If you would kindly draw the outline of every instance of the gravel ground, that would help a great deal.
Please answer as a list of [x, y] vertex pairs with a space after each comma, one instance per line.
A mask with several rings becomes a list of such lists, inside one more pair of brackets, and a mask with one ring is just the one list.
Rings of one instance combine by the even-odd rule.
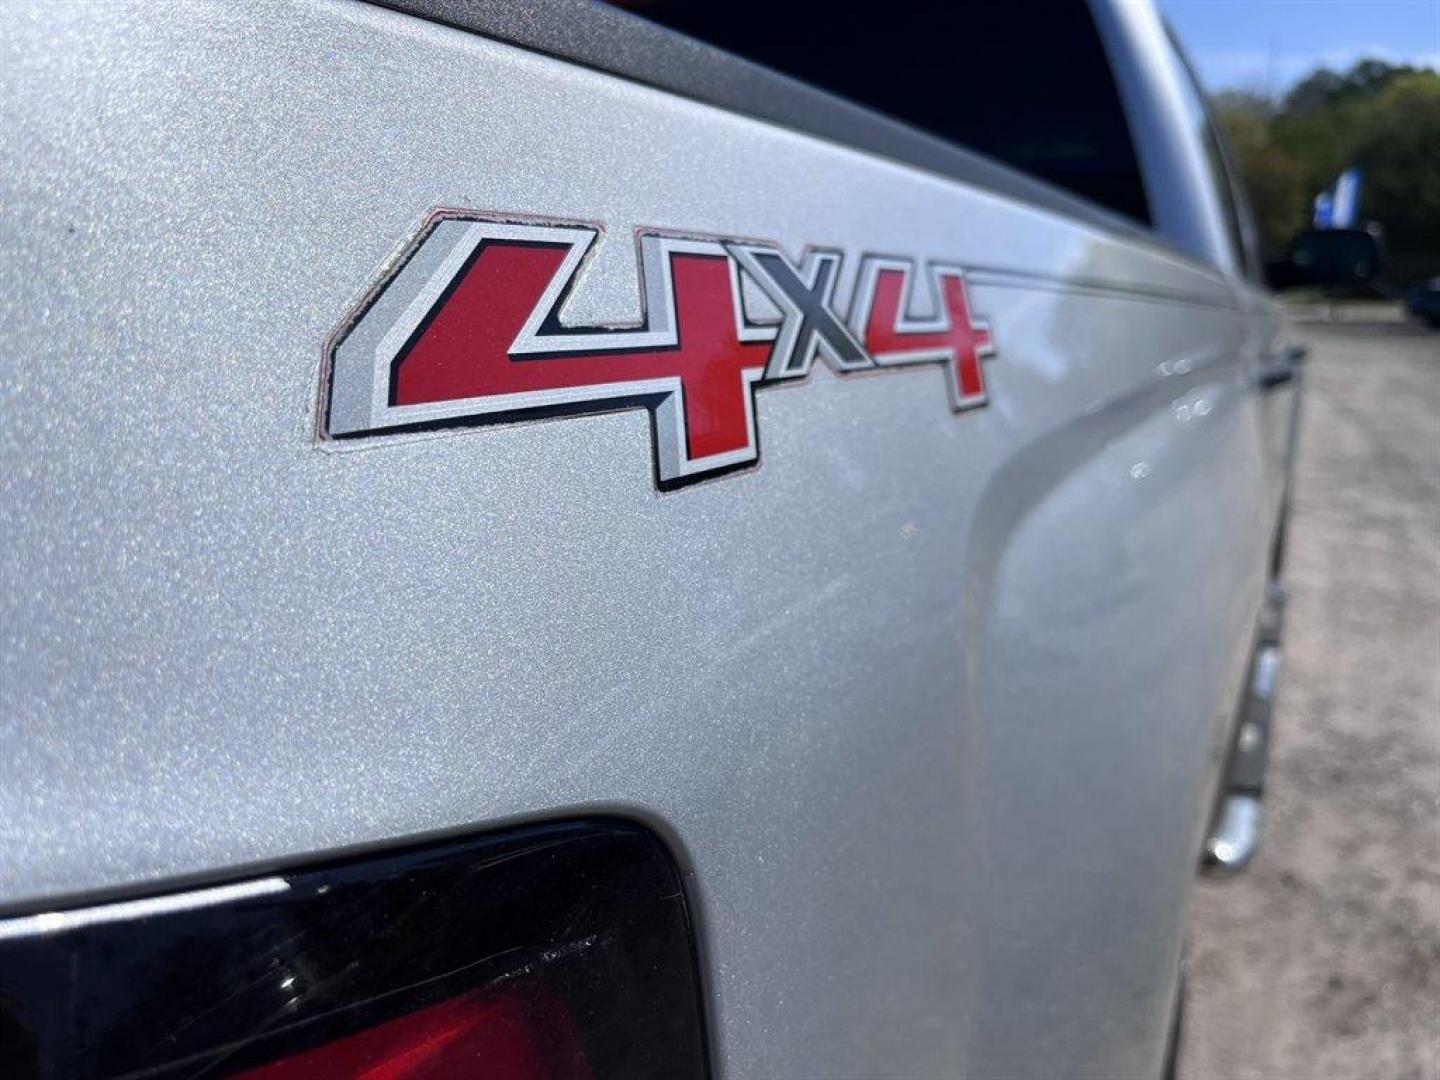
[[1257, 860], [1243, 876], [1227, 882], [1202, 881], [1192, 902], [1190, 989], [1181, 1078], [1440, 1078], [1440, 335], [1404, 325], [1308, 325], [1299, 327], [1311, 350], [1286, 580], [1290, 597], [1286, 649], [1268, 784], [1266, 837]]

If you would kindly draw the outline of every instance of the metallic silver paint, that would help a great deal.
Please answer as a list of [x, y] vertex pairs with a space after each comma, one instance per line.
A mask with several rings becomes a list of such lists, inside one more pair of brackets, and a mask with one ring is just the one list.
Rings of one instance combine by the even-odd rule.
[[1146, 182], [1147, 195], [1156, 231], [1184, 251], [1233, 273], [1240, 270], [1240, 253], [1232, 251], [1219, 193], [1213, 185], [1210, 167], [1186, 107], [1185, 72], [1173, 62], [1175, 55], [1160, 15], [1151, 4], [1111, 0], [1088, 0], [1106, 48], [1125, 107]]
[[[283, 864], [317, 851], [602, 806], [658, 823], [682, 851], [699, 911], [720, 1076], [1146, 1075], [1159, 1071], [1184, 906], [1256, 612], [1279, 485], [1251, 375], [1261, 315], [1246, 322], [1226, 281], [1192, 263], [998, 196], [459, 31], [364, 5], [266, 2], [8, 8], [0, 50], [0, 522], [0, 905], [32, 912], [74, 895]], [[650, 486], [647, 419], [638, 412], [413, 438], [342, 452], [313, 439], [322, 344], [432, 205], [509, 208], [611, 225], [571, 314], [577, 321], [638, 319], [633, 228], [677, 220], [707, 232], [957, 260], [1000, 341], [986, 409], [955, 418], [932, 369], [844, 382], [818, 367], [805, 392], [761, 395], [764, 463], [755, 476], [659, 495]]]

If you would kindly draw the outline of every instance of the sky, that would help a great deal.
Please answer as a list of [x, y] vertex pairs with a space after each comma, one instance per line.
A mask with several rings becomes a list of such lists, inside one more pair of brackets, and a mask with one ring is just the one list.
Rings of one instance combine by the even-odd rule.
[[1280, 94], [1318, 65], [1344, 71], [1359, 59], [1369, 58], [1440, 69], [1440, 0], [1157, 0], [1158, 6], [1182, 42], [1210, 92], [1239, 89]]

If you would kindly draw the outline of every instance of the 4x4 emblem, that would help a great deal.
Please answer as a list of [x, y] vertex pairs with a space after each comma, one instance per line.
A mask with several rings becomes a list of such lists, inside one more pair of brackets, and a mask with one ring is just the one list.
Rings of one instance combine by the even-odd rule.
[[[961, 269], [931, 261], [920, 274], [913, 259], [863, 256], [845, 320], [833, 308], [844, 256], [836, 250], [809, 249], [796, 265], [775, 245], [648, 233], [639, 235], [643, 324], [632, 328], [565, 326], [560, 312], [599, 231], [591, 225], [509, 223], [451, 211], [436, 211], [392, 273], [381, 282], [329, 347], [329, 392], [325, 431], [334, 438], [443, 425], [488, 423], [643, 406], [651, 413], [657, 484], [665, 489], [756, 463], [759, 457], [753, 392], [759, 387], [807, 377], [818, 356], [839, 375], [921, 364], [943, 365], [953, 409], [960, 411], [986, 403], [982, 359], [995, 353], [990, 328], [972, 317]], [[747, 312], [745, 280], [771, 303], [773, 313]], [[917, 291], [929, 288], [932, 315], [913, 317]]]

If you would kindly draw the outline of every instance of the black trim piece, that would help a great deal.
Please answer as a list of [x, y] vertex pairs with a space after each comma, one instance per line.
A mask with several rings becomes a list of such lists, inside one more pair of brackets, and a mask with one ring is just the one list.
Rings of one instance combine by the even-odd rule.
[[1307, 352], [1306, 346], [1296, 343], [1262, 355], [1257, 380], [1261, 390], [1271, 390], [1290, 384], [1298, 374], [1300, 365], [1304, 362]]
[[662, 839], [640, 825], [617, 818], [594, 817], [512, 828], [471, 838], [434, 841], [190, 891], [0, 920], [0, 1076], [17, 1079], [222, 1077], [280, 1065], [284, 1074], [348, 1075], [360, 1039], [370, 1062], [424, 1045], [417, 1034], [443, 1016], [458, 1044], [450, 1057], [430, 1065], [453, 1076], [490, 1074], [451, 1066], [490, 1053], [529, 1053], [547, 1064], [546, 1076], [626, 1080], [704, 1080], [708, 1075], [703, 990], [682, 877]]
[[369, 0], [382, 6], [553, 56], [932, 172], [1056, 213], [1128, 239], [1144, 241], [1172, 253], [1184, 254], [1157, 232], [1041, 180], [800, 81], [593, 0], [553, 0], [535, 4], [501, 0]]

